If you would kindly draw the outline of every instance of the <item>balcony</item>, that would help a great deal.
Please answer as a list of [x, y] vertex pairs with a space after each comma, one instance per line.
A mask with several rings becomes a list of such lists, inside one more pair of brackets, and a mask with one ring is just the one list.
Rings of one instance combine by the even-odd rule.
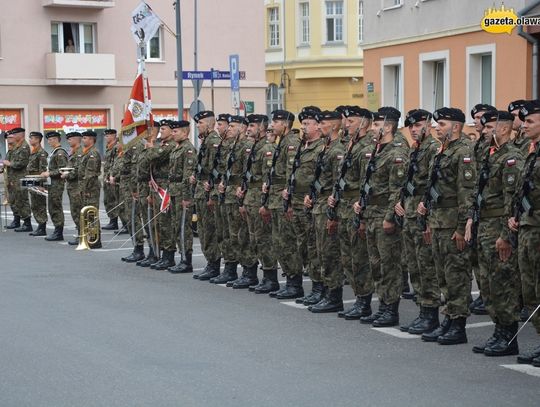
[[82, 8], [99, 9], [110, 8], [115, 6], [115, 0], [42, 0], [43, 7], [63, 7]]
[[112, 54], [84, 54], [62, 53], [50, 53], [46, 55], [46, 65], [47, 83], [50, 85], [66, 85], [89, 86], [107, 86], [116, 84], [115, 61], [115, 56]]

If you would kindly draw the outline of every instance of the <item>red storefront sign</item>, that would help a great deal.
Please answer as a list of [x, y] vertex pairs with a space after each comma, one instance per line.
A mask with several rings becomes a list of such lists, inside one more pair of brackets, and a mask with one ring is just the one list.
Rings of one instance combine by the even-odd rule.
[[[159, 121], [167, 119], [168, 120], [178, 120], [178, 110], [176, 109], [171, 109], [153, 108], [152, 111], [153, 116], [155, 121]], [[188, 110], [184, 108], [183, 115], [183, 120], [187, 120], [188, 116]]]
[[62, 131], [66, 132], [89, 129], [104, 129], [108, 127], [108, 111], [105, 109], [79, 109], [75, 110], [61, 109], [44, 109], [43, 114], [43, 127], [44, 131]]
[[18, 127], [22, 127], [22, 111], [19, 109], [0, 109], [0, 132], [4, 132], [12, 129]]

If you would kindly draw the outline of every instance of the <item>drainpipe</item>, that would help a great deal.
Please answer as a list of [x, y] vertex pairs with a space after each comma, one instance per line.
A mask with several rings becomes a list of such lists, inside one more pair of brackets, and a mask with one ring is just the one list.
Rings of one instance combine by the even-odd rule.
[[[539, 39], [524, 31], [522, 24], [518, 28], [518, 34], [532, 44], [533, 49], [532, 52], [532, 99], [538, 99], [538, 69]], [[524, 16], [534, 8], [540, 4], [540, 0], [538, 0], [516, 13], [520, 16]]]

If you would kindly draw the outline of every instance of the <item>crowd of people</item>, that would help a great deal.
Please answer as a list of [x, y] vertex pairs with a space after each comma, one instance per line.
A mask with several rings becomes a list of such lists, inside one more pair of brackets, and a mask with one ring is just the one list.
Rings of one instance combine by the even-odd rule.
[[[178, 273], [193, 273], [193, 244], [192, 215], [196, 213], [201, 249], [207, 263], [203, 271], [192, 275], [196, 279], [301, 303], [312, 313], [336, 313], [338, 317], [377, 327], [393, 327], [444, 346], [467, 343], [466, 322], [471, 312], [489, 314], [495, 326], [492, 336], [471, 349], [487, 356], [517, 355], [518, 362], [540, 367], [540, 346], [520, 352], [517, 337], [519, 320], [530, 318], [538, 334], [540, 328], [540, 240], [540, 216], [534, 208], [540, 204], [540, 168], [538, 164], [540, 131], [540, 101], [516, 100], [505, 111], [480, 103], [470, 111], [476, 132], [474, 138], [464, 133], [466, 116], [461, 109], [444, 107], [432, 112], [416, 108], [406, 113], [403, 132], [397, 129], [402, 113], [390, 106], [373, 112], [357, 106], [340, 106], [331, 111], [308, 105], [298, 113], [299, 131], [295, 129], [296, 114], [278, 109], [270, 115], [252, 114], [246, 117], [202, 111], [193, 118], [200, 138], [198, 150], [190, 141], [190, 122], [165, 120], [151, 123], [143, 138], [122, 146], [114, 129], [105, 130], [106, 152], [103, 161], [95, 147], [96, 132], [66, 133], [70, 151], [61, 148], [61, 133], [49, 132], [45, 136], [53, 152], [48, 156], [41, 146], [43, 134], [31, 131], [27, 143], [24, 129], [18, 128], [5, 133], [9, 148], [3, 167], [7, 173], [8, 200], [15, 218], [7, 228], [37, 236], [46, 236], [47, 208], [55, 229], [45, 240], [63, 241], [62, 195], [66, 185], [77, 236], [68, 243], [77, 245], [81, 236], [80, 212], [83, 206], [99, 207], [101, 175], [103, 179], [104, 205], [111, 222], [102, 229], [120, 230], [119, 218], [134, 242], [133, 252], [121, 260], [138, 266]], [[400, 326], [399, 307], [409, 276], [418, 310], [418, 317]], [[21, 180], [31, 175], [49, 179], [47, 198], [36, 189], [22, 188]], [[343, 283], [349, 283], [357, 301], [344, 310]], [[473, 301], [471, 293], [473, 277], [481, 294]], [[303, 275], [311, 278], [311, 290], [304, 292]], [[283, 286], [278, 283], [278, 266], [287, 279]], [[378, 295], [378, 309], [372, 310], [373, 294]], [[91, 242], [92, 249], [102, 247], [99, 240]], [[31, 222], [32, 213], [38, 225], [34, 232]], [[180, 261], [175, 263], [175, 253], [180, 252]]]

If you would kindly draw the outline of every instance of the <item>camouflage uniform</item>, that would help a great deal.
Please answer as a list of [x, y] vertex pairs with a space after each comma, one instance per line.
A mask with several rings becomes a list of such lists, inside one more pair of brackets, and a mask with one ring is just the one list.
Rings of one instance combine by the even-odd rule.
[[28, 194], [26, 189], [21, 188], [20, 179], [26, 176], [27, 172], [27, 167], [30, 155], [30, 148], [26, 141], [22, 141], [19, 145], [15, 145], [8, 153], [8, 159], [11, 163], [9, 167], [7, 167], [10, 204], [14, 213], [24, 219], [30, 218], [31, 213], [30, 208]]
[[[38, 175], [47, 170], [47, 160], [48, 154], [40, 145], [36, 149], [31, 151], [27, 168], [28, 175]], [[40, 194], [34, 192], [30, 192], [31, 197], [30, 202], [31, 210], [37, 223], [40, 224], [45, 224], [47, 221], [47, 198]]]
[[51, 153], [49, 157], [48, 172], [51, 180], [51, 184], [48, 189], [48, 208], [50, 217], [55, 227], [64, 227], [64, 216], [62, 202], [65, 184], [65, 180], [61, 178], [60, 169], [66, 167], [68, 162], [68, 153], [61, 147], [56, 147]]
[[81, 193], [83, 207], [86, 206], [93, 206], [99, 210], [100, 186], [99, 177], [101, 173], [101, 157], [95, 146], [93, 146], [86, 151], [83, 149], [78, 171], [79, 181], [79, 186]]
[[112, 146], [108, 146], [105, 155], [105, 159], [103, 169], [103, 177], [104, 181], [103, 186], [103, 194], [104, 192], [103, 201], [108, 216], [111, 220], [119, 217], [119, 209], [118, 205], [120, 201], [119, 185], [116, 183], [113, 185], [109, 183], [109, 177], [113, 174], [114, 163], [118, 156], [118, 146], [115, 142]]
[[445, 313], [452, 319], [463, 318], [469, 315], [468, 304], [471, 288], [471, 276], [470, 265], [468, 256], [469, 252], [468, 248], [460, 252], [456, 246], [456, 242], [451, 239], [454, 232], [464, 235], [468, 210], [471, 206], [471, 194], [475, 184], [476, 170], [471, 149], [462, 138], [449, 142], [440, 162], [440, 182], [436, 182], [435, 188], [442, 196], [438, 203], [433, 202], [432, 208], [429, 216], [429, 222], [432, 233], [432, 246], [434, 262], [440, 288], [446, 300]]
[[186, 209], [184, 228], [184, 241], [182, 244], [180, 226], [182, 219], [183, 210], [182, 201], [191, 201], [192, 199], [189, 178], [194, 172], [196, 165], [196, 149], [188, 139], [180, 142], [170, 154], [169, 183], [169, 190], [171, 197], [171, 203], [174, 235], [176, 239], [178, 250], [181, 254], [183, 244], [186, 254], [193, 252], [193, 235], [191, 226], [192, 210], [191, 206]]
[[71, 216], [75, 224], [78, 231], [80, 230], [80, 213], [83, 206], [81, 192], [79, 184], [79, 175], [78, 175], [80, 163], [82, 156], [82, 148], [80, 147], [75, 151], [71, 151], [68, 157], [67, 167], [75, 168], [66, 175], [66, 188], [69, 199]]
[[142, 148], [136, 156], [136, 162], [132, 163], [132, 167], [131, 190], [135, 190], [139, 194], [138, 205], [140, 218], [145, 226], [147, 238], [150, 234], [150, 228], [154, 228], [155, 220], [149, 224], [148, 223], [156, 214], [154, 212], [156, 205], [150, 210], [152, 217], [148, 217], [148, 197], [150, 194], [149, 180], [150, 182], [150, 165], [149, 152], [152, 150], [148, 148]]

